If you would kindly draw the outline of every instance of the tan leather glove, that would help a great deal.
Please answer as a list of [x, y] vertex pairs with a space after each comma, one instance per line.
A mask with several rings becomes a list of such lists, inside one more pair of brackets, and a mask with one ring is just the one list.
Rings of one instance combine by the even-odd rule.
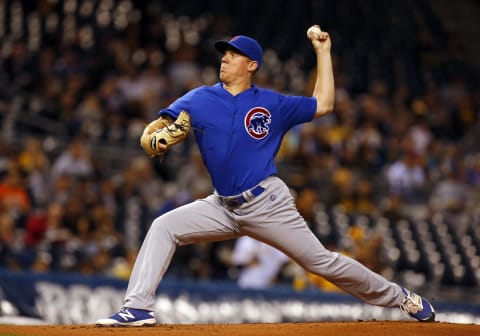
[[191, 124], [190, 123], [190, 115], [185, 111], [181, 111], [175, 122], [170, 118], [162, 117], [154, 121], [146, 126], [141, 138], [140, 143], [145, 152], [151, 157], [162, 156], [172, 146], [181, 142], [185, 139], [189, 132]]

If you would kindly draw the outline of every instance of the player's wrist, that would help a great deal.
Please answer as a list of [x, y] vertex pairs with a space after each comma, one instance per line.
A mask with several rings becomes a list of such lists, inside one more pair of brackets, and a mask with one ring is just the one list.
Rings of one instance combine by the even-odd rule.
[[314, 46], [314, 48], [316, 55], [322, 57], [326, 56], [330, 56], [331, 54], [331, 49], [324, 46]]

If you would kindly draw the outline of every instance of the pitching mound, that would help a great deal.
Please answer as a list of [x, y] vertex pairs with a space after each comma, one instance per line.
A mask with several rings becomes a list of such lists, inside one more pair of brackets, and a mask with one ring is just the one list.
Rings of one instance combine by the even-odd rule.
[[154, 327], [134, 328], [101, 328], [90, 325], [65, 325], [43, 326], [22, 326], [0, 325], [0, 336], [74, 336], [87, 335], [91, 336], [116, 335], [134, 336], [138, 335], [145, 336], [202, 336], [206, 335], [253, 336], [289, 336], [293, 335], [310, 336], [333, 336], [344, 335], [355, 336], [360, 335], [365, 336], [392, 335], [399, 336], [406, 335], [439, 336], [463, 336], [480, 335], [480, 325], [474, 325], [443, 323], [394, 322], [384, 321], [369, 321], [367, 322], [342, 322], [302, 323], [256, 324], [214, 324], [180, 325], [158, 325]]

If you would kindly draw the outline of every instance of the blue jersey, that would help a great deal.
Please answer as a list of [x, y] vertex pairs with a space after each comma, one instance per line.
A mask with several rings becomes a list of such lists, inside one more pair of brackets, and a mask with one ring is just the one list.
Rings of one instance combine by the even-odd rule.
[[249, 89], [235, 96], [226, 91], [220, 82], [212, 86], [202, 86], [191, 91], [179, 98], [167, 108], [160, 110], [158, 114], [167, 114], [176, 119], [181, 110], [189, 112], [197, 144], [212, 180], [213, 186], [220, 195], [227, 196], [236, 195], [256, 185], [267, 177], [277, 173], [274, 161], [284, 135], [294, 126], [312, 120], [316, 110], [316, 99], [311, 97], [293, 96], [284, 95], [274, 91], [253, 86]]

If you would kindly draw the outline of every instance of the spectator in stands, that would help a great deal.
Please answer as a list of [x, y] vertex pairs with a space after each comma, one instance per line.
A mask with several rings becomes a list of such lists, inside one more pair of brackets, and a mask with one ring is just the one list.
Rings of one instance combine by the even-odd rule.
[[54, 184], [58, 178], [65, 175], [75, 179], [90, 177], [93, 173], [94, 167], [90, 156], [90, 152], [85, 141], [81, 138], [76, 138], [69, 144], [67, 149], [61, 153], [61, 155], [56, 158], [53, 163], [51, 173], [51, 180]]
[[[139, 156], [132, 159], [128, 168], [128, 174], [134, 184], [136, 189], [139, 193], [151, 213], [153, 213], [159, 209], [167, 196], [168, 185], [158, 176], [154, 172], [153, 164], [150, 159], [144, 156]], [[172, 187], [177, 188], [174, 184]]]
[[390, 192], [399, 195], [402, 199], [402, 200], [408, 203], [422, 201], [422, 196], [424, 196], [424, 189], [426, 181], [425, 174], [420, 159], [421, 159], [415, 152], [407, 151], [397, 160], [388, 167], [386, 171], [386, 177]]
[[19, 268], [18, 261], [15, 252], [14, 245], [16, 237], [15, 228], [15, 223], [10, 214], [4, 212], [0, 212], [0, 267], [5, 267], [9, 269], [15, 270]]
[[349, 229], [349, 237], [353, 243], [348, 252], [353, 256], [353, 258], [366, 266], [370, 269], [379, 274], [385, 275], [386, 265], [383, 256], [382, 238], [378, 233], [366, 226], [355, 224]]
[[327, 205], [329, 207], [340, 206], [345, 211], [349, 212], [351, 210], [350, 201], [353, 194], [355, 181], [355, 176], [353, 171], [345, 166], [341, 166], [333, 170], [330, 179], [330, 195], [328, 199], [326, 199]]
[[[146, 182], [142, 179], [142, 174], [137, 172], [136, 164], [132, 161], [130, 166], [126, 168], [116, 176], [112, 182], [114, 187], [113, 196], [114, 196], [116, 213], [114, 215], [115, 228], [124, 238], [123, 242], [127, 255], [132, 255], [137, 253], [142, 239], [147, 230], [147, 223], [152, 215], [150, 206], [152, 203], [145, 199], [139, 184]], [[151, 179], [152, 186], [162, 182], [158, 179], [154, 179], [152, 175]], [[154, 193], [162, 193], [163, 189], [152, 188]], [[158, 196], [155, 196], [154, 204], [157, 204], [157, 200]]]
[[51, 270], [51, 264], [52, 260], [51, 255], [47, 252], [40, 250], [36, 256], [36, 257], [32, 264], [31, 269], [34, 272], [39, 273], [43, 273], [50, 272]]
[[104, 134], [104, 126], [103, 124], [106, 112], [101, 104], [100, 98], [97, 93], [90, 92], [83, 98], [75, 109], [74, 113], [75, 117], [79, 120], [79, 133], [92, 140], [99, 140]]
[[174, 96], [180, 95], [193, 88], [196, 87], [202, 83], [201, 74], [201, 69], [199, 65], [198, 54], [198, 48], [187, 43], [186, 44], [184, 39], [179, 39], [180, 44], [171, 54], [171, 61], [168, 66], [167, 71], [170, 79], [173, 86], [174, 92], [173, 91]]
[[0, 212], [8, 214], [14, 219], [17, 227], [23, 227], [25, 218], [31, 209], [31, 200], [25, 181], [24, 176], [20, 169], [19, 164], [15, 161], [11, 160], [8, 164], [6, 173], [0, 180]]
[[4, 176], [6, 173], [8, 169], [9, 164], [12, 158], [11, 157], [12, 155], [10, 154], [11, 148], [1, 137], [0, 139], [0, 178]]
[[242, 288], [250, 288], [259, 289], [271, 287], [277, 281], [282, 268], [289, 259], [285, 254], [266, 244], [247, 236], [236, 239], [230, 259], [230, 264], [239, 268], [237, 280], [238, 285]]
[[370, 176], [379, 173], [384, 163], [383, 150], [384, 152], [385, 141], [383, 133], [385, 131], [379, 116], [363, 116], [356, 126], [350, 137], [345, 142], [345, 150], [354, 151], [353, 156], [347, 164], [353, 164], [357, 172], [365, 176]]
[[295, 197], [296, 206], [298, 210], [302, 216], [306, 221], [315, 233], [316, 214], [318, 209], [321, 205], [319, 195], [316, 189], [310, 187], [306, 187], [298, 191], [296, 198]]
[[396, 224], [399, 220], [404, 219], [409, 215], [402, 212], [403, 207], [402, 200], [400, 196], [395, 194], [390, 194], [385, 197], [382, 203], [381, 215], [387, 219], [389, 223]]
[[[211, 183], [206, 169], [198, 149], [195, 146], [190, 153], [190, 162], [179, 169], [178, 176], [182, 177], [176, 181], [180, 190], [188, 191], [195, 193], [194, 197], [198, 198], [202, 198], [202, 194], [206, 195], [211, 189]], [[195, 186], [197, 188], [191, 188]]]
[[431, 209], [437, 212], [447, 212], [460, 213], [466, 210], [469, 203], [470, 197], [468, 186], [465, 182], [465, 168], [463, 167], [461, 161], [454, 166], [450, 168], [444, 173], [444, 177], [436, 183], [431, 193], [429, 201]]
[[441, 164], [443, 160], [445, 147], [444, 143], [434, 137], [430, 143], [425, 156], [425, 164], [426, 174], [428, 178], [431, 183], [436, 183], [440, 179], [442, 175], [441, 168]]
[[114, 255], [120, 255], [122, 252], [122, 248], [120, 245], [122, 242], [123, 236], [115, 229], [115, 225], [113, 215], [109, 212], [107, 207], [100, 200], [89, 206], [90, 211], [89, 215], [92, 227], [92, 232], [91, 239], [95, 241], [103, 250], [110, 251]]
[[[63, 204], [56, 202], [51, 202], [42, 214], [42, 222], [36, 221], [37, 226], [27, 226], [26, 238], [27, 242], [32, 239], [31, 236], [41, 236], [42, 240], [37, 242], [37, 246], [42, 246], [51, 257], [50, 266], [52, 270], [60, 270], [64, 268], [67, 254], [67, 244], [72, 238], [72, 233], [66, 226], [63, 220], [64, 216], [64, 209]], [[42, 234], [39, 230], [44, 227], [46, 231]]]
[[354, 214], [359, 214], [367, 216], [376, 216], [376, 201], [374, 198], [374, 190], [373, 184], [369, 179], [365, 178], [358, 178], [355, 187], [353, 198]]
[[49, 203], [57, 202], [61, 204], [65, 204], [69, 198], [71, 194], [75, 192], [75, 186], [76, 188], [75, 180], [73, 177], [66, 175], [61, 175], [54, 181], [50, 187]]
[[468, 158], [467, 162], [466, 173], [466, 180], [467, 184], [473, 187], [478, 188], [480, 187], [480, 153], [477, 153]]
[[32, 202], [32, 206], [35, 208], [45, 206], [47, 200], [47, 196], [49, 192], [49, 175], [50, 162], [48, 157], [42, 147], [42, 144], [39, 138], [33, 136], [26, 139], [24, 147], [18, 155], [18, 160], [21, 171], [25, 174], [26, 184], [29, 191]]
[[8, 82], [18, 90], [25, 89], [29, 89], [33, 81], [32, 75], [34, 72], [35, 67], [32, 56], [29, 52], [26, 43], [21, 39], [16, 39], [10, 46], [9, 54], [4, 58], [3, 63]]
[[409, 129], [408, 134], [411, 138], [414, 146], [414, 150], [419, 156], [424, 156], [431, 143], [432, 139], [432, 134], [430, 130], [425, 116], [420, 115], [416, 119], [412, 124]]

